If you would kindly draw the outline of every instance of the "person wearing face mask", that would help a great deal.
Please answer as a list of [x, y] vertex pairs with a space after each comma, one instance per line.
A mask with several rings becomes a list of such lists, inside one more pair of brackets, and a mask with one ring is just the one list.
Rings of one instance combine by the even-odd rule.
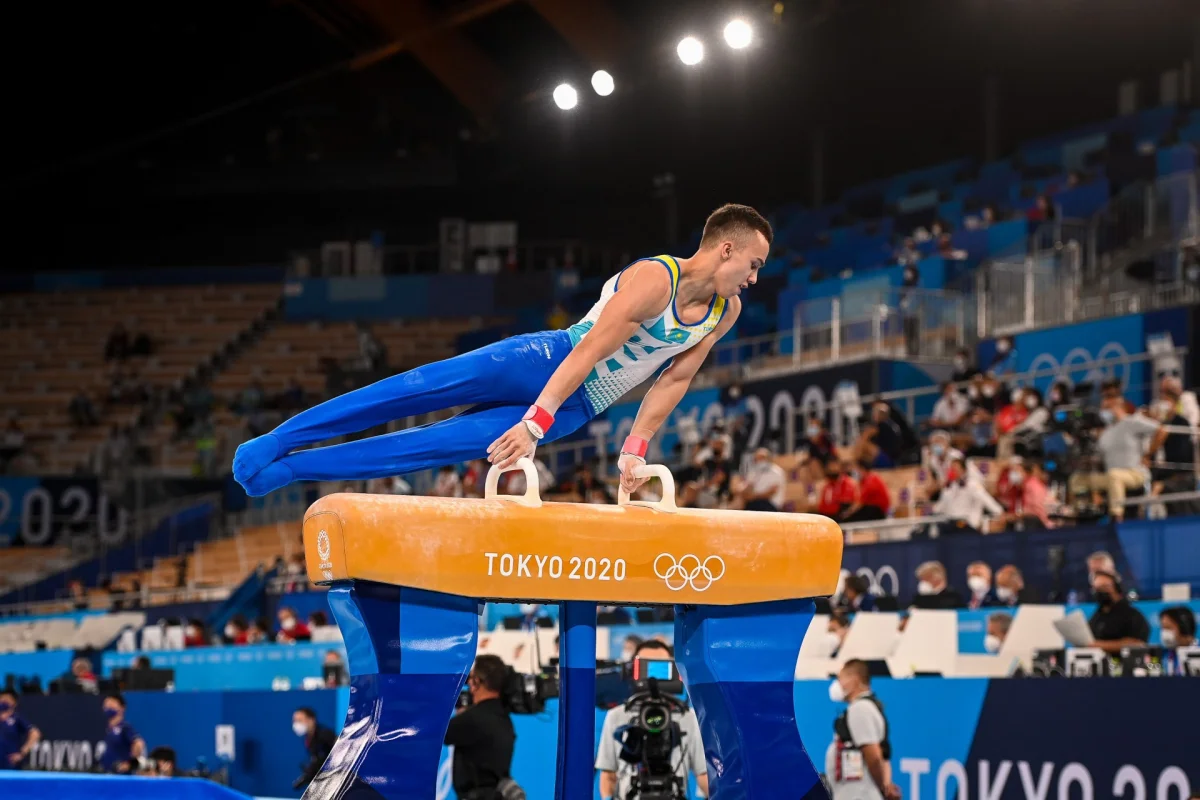
[[989, 614], [986, 625], [986, 633], [984, 643], [985, 650], [990, 654], [995, 654], [999, 652], [1010, 628], [1012, 623], [1012, 615], [1004, 612], [998, 612]]
[[1046, 431], [1051, 419], [1051, 412], [1045, 405], [1040, 391], [1031, 386], [1021, 390], [1020, 401], [1028, 415], [1012, 429], [1009, 435], [1013, 437], [1014, 449], [1022, 454], [1032, 451], [1041, 452], [1041, 438]]
[[995, 414], [994, 424], [997, 441], [996, 457], [1002, 460], [1007, 460], [1013, 456], [1016, 439], [1014, 433], [1018, 426], [1028, 418], [1029, 412], [1023, 401], [1025, 390], [1019, 388], [1011, 390], [1009, 403], [1002, 406]]
[[891, 499], [890, 492], [885, 482], [871, 467], [870, 462], [865, 459], [861, 459], [856, 463], [843, 464], [843, 471], [849, 473], [856, 483], [858, 491], [855, 500], [842, 514], [840, 521], [849, 522], [876, 521], [886, 519], [890, 508]]
[[974, 476], [962, 458], [952, 461], [947, 471], [946, 479], [940, 490], [932, 509], [934, 513], [948, 517], [952, 524], [942, 530], [955, 533], [979, 533], [986, 529], [987, 516], [1001, 517], [1005, 510], [987, 491], [980, 476]]
[[872, 406], [870, 423], [864, 429], [857, 444], [856, 451], [869, 459], [872, 466], [879, 469], [891, 468], [899, 463], [904, 450], [904, 432], [892, 416], [892, 408], [885, 402], [879, 401]]
[[1046, 406], [1052, 410], [1062, 406], [1071, 405], [1073, 401], [1072, 389], [1070, 385], [1063, 381], [1057, 381], [1051, 387], [1046, 396]]
[[1041, 465], [1036, 463], [1025, 464], [1019, 459], [1015, 459], [1006, 476], [1007, 480], [1006, 496], [1012, 499], [1006, 516], [1010, 530], [1018, 529], [1022, 530], [1049, 529], [1057, 526], [1049, 515], [1057, 510], [1057, 503], [1046, 485], [1045, 472]]
[[798, 449], [808, 452], [808, 459], [806, 463], [808, 480], [815, 485], [823, 479], [826, 466], [830, 460], [837, 458], [834, 442], [822, 425], [821, 420], [816, 417], [809, 417], [806, 422], [804, 437], [798, 443]]
[[830, 658], [835, 658], [843, 643], [850, 626], [850, 620], [847, 614], [841, 611], [835, 611], [830, 615], [825, 636]]
[[928, 561], [920, 564], [915, 573], [918, 580], [918, 595], [913, 600], [913, 607], [921, 609], [944, 610], [964, 608], [964, 604], [961, 594], [947, 584], [945, 567], [939, 561]]
[[951, 379], [954, 383], [959, 384], [970, 380], [980, 373], [973, 363], [973, 359], [969, 350], [962, 348], [955, 354], [953, 362], [954, 370], [952, 374]]
[[996, 605], [998, 601], [992, 590], [992, 572], [990, 567], [982, 561], [975, 561], [967, 566], [967, 583], [970, 594], [967, 603], [967, 609], [976, 610], [986, 607]]
[[1022, 603], [1040, 603], [1040, 597], [1034, 589], [1025, 587], [1022, 573], [1016, 566], [1009, 564], [997, 571], [995, 581], [996, 585], [995, 592], [999, 605], [1011, 608]]
[[860, 575], [850, 575], [845, 578], [841, 597], [838, 608], [846, 612], [855, 612], [862, 611], [867, 612], [875, 610], [875, 597], [870, 591], [870, 587], [866, 578]]
[[1160, 613], [1160, 640], [1163, 647], [1170, 649], [1195, 646], [1197, 642], [1197, 625], [1194, 613], [1191, 609], [1185, 606], [1176, 606], [1164, 609]]
[[125, 774], [132, 772], [136, 763], [145, 752], [145, 742], [125, 719], [126, 702], [120, 694], [113, 694], [105, 697], [102, 704], [103, 713], [107, 719], [105, 738], [105, 750], [100, 759], [100, 764], [104, 772]]
[[186, 648], [206, 647], [209, 643], [205, 634], [203, 622], [193, 619], [188, 621], [185, 631], [185, 635], [184, 644]]
[[844, 664], [829, 689], [830, 699], [836, 703], [847, 703], [846, 710], [834, 721], [834, 738], [826, 752], [825, 776], [832, 790], [832, 800], [899, 800], [901, 792], [893, 782], [890, 760], [892, 753], [888, 724], [882, 704], [871, 691], [870, 676], [866, 662], [852, 658]]
[[1195, 392], [1190, 390], [1184, 390], [1182, 382], [1179, 377], [1172, 375], [1165, 375], [1160, 382], [1160, 397], [1170, 403], [1172, 413], [1182, 416], [1190, 427], [1194, 429], [1200, 428], [1200, 403]]
[[950, 382], [942, 383], [942, 393], [935, 405], [926, 426], [947, 429], [957, 429], [965, 420], [971, 408], [970, 400], [956, 389], [954, 384]]
[[842, 465], [836, 460], [831, 460], [826, 467], [826, 481], [821, 490], [817, 513], [835, 519], [840, 519], [843, 512], [857, 502], [858, 496], [858, 488], [852, 479], [842, 471]]
[[[1179, 413], [1180, 403], [1178, 393], [1173, 396], [1166, 393], [1174, 390], [1176, 379], [1163, 379], [1162, 396], [1156, 405], [1154, 417], [1162, 424], [1148, 448], [1145, 464], [1150, 470], [1153, 496], [1193, 491], [1196, 487], [1196, 449], [1194, 443], [1195, 429], [1184, 415]], [[1185, 500], [1165, 504], [1167, 516], [1186, 516], [1200, 513], [1200, 500]]]
[[307, 625], [298, 619], [295, 611], [287, 606], [278, 610], [279, 630], [276, 636], [276, 642], [290, 644], [300, 641], [309, 641], [311, 637], [311, 632]]
[[742, 492], [742, 498], [745, 510], [758, 511], [780, 511], [785, 501], [785, 493], [787, 478], [782, 468], [773, 461], [770, 450], [761, 446], [755, 452], [752, 462], [746, 470], [745, 479], [745, 486]]
[[1017, 351], [1011, 337], [1002, 337], [995, 342], [995, 355], [985, 371], [992, 375], [1002, 375], [1008, 373], [1015, 372], [1017, 361]]
[[1110, 654], [1119, 654], [1123, 647], [1144, 647], [1149, 638], [1149, 626], [1147, 620], [1130, 602], [1119, 579], [1115, 574], [1107, 572], [1097, 572], [1094, 578], [1092, 593], [1098, 607], [1088, 622], [1095, 641], [1094, 646]]
[[24, 760], [41, 739], [40, 731], [17, 714], [18, 699], [16, 693], [9, 689], [0, 690], [0, 771], [21, 769]]
[[1124, 400], [1119, 394], [1110, 394], [1104, 398], [1101, 414], [1108, 425], [1098, 439], [1096, 447], [1104, 463], [1105, 472], [1079, 473], [1072, 474], [1068, 482], [1070, 494], [1076, 497], [1092, 492], [1103, 492], [1107, 494], [1109, 514], [1116, 523], [1122, 521], [1125, 513], [1124, 503], [1127, 490], [1145, 486], [1149, 476], [1144, 462], [1148, 441], [1160, 431], [1161, 426], [1141, 415], [1129, 413]]
[[248, 643], [248, 635], [249, 627], [246, 619], [243, 615], [237, 614], [227, 622], [223, 631], [225, 643], [231, 645], [244, 645]]
[[315, 711], [309, 707], [301, 707], [294, 711], [292, 718], [292, 732], [304, 741], [307, 757], [306, 761], [302, 764], [302, 773], [292, 782], [293, 789], [302, 790], [309, 785], [318, 774], [336, 743], [337, 737], [331, 729], [318, 724]]

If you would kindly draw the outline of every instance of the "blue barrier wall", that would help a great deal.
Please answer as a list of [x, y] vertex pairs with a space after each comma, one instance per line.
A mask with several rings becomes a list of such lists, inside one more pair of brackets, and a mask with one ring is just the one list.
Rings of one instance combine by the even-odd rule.
[[[1181, 679], [1048, 679], [1002, 680], [934, 679], [876, 680], [873, 685], [887, 712], [893, 749], [892, 774], [906, 798], [946, 798], [957, 790], [959, 798], [1038, 798], [1141, 797], [1186, 798], [1191, 787], [1200, 787], [1200, 760], [1195, 759], [1194, 715], [1169, 710], [1200, 708], [1200, 681]], [[128, 693], [128, 719], [150, 746], [172, 745], [185, 767], [202, 758], [216, 764], [214, 725], [229, 724], [235, 727], [236, 759], [230, 766], [232, 787], [249, 794], [297, 798], [290, 785], [304, 756], [302, 742], [290, 732], [290, 713], [299, 706], [313, 707], [320, 723], [339, 729], [348, 701], [348, 690], [324, 690], [311, 692]], [[21, 711], [47, 735], [46, 753], [84, 744], [98, 746], [103, 727], [98, 698], [86, 696], [26, 698]], [[557, 748], [557, 705], [552, 700], [543, 714], [514, 718], [518, 736], [512, 772], [532, 800], [553, 798], [553, 771], [546, 760]], [[819, 770], [832, 737], [832, 721], [844, 707], [829, 700], [826, 681], [797, 681], [793, 697], [802, 741]], [[443, 753], [438, 799], [450, 798], [448, 752]], [[604, 714], [597, 711], [597, 732]], [[1120, 722], [1111, 715], [1121, 708]]]
[[9, 675], [27, 679], [36, 677], [40, 679], [43, 688], [47, 688], [52, 680], [58, 679], [68, 672], [74, 653], [70, 650], [48, 650], [23, 653], [7, 653], [0, 655], [0, 685], [4, 682]]
[[[175, 671], [175, 688], [177, 692], [268, 689], [277, 678], [286, 678], [292, 687], [299, 687], [305, 677], [321, 677], [325, 653], [334, 649], [345, 661], [345, 647], [339, 644], [258, 645], [198, 648], [179, 651], [146, 651], [153, 668], [171, 669]], [[102, 664], [103, 676], [110, 676], [113, 669], [129, 667], [141, 652], [125, 653], [104, 653]]]

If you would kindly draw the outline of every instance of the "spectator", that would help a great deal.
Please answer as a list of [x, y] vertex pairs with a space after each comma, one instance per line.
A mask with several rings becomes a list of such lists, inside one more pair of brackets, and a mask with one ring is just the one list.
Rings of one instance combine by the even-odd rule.
[[867, 612], [875, 610], [875, 597], [870, 593], [867, 579], [860, 575], [850, 575], [845, 580], [840, 607], [849, 612]]
[[1008, 472], [1008, 482], [1018, 498], [1008, 517], [1010, 524], [1025, 530], [1055, 528], [1056, 524], [1050, 519], [1050, 514], [1056, 511], [1057, 503], [1047, 487], [1045, 472], [1041, 465], [1035, 462], [1026, 464], [1015, 458]]
[[303, 766], [301, 775], [297, 777], [292, 786], [296, 790], [301, 790], [307, 787], [317, 776], [336, 743], [337, 737], [331, 729], [318, 724], [315, 711], [309, 707], [300, 707], [293, 714], [292, 730], [295, 735], [303, 739], [307, 755], [307, 759]]
[[[887, 518], [890, 507], [890, 492], [882, 478], [870, 468], [870, 463], [864, 459], [858, 462], [857, 473], [854, 477], [858, 485], [856, 498], [841, 516], [841, 522], [854, 522], [882, 520]], [[844, 465], [842, 470], [847, 471], [852, 465]]]
[[835, 658], [843, 643], [850, 626], [850, 618], [845, 612], [840, 610], [832, 612], [827, 623], [826, 642], [829, 649], [828, 657]]
[[976, 375], [968, 389], [968, 396], [976, 407], [985, 410], [990, 416], [994, 416], [1002, 406], [1001, 391], [1003, 387], [999, 380], [990, 375], [981, 374]]
[[1111, 572], [1096, 572], [1093, 584], [1093, 594], [1098, 607], [1088, 622], [1095, 640], [1094, 645], [1110, 654], [1119, 654], [1122, 648], [1145, 646], [1149, 638], [1149, 626], [1145, 618], [1130, 602], [1118, 577]]
[[188, 623], [185, 629], [185, 635], [184, 644], [186, 648], [205, 647], [209, 644], [206, 634], [204, 624], [200, 620], [192, 619]]
[[745, 502], [744, 509], [754, 511], [781, 511], [785, 498], [786, 476], [783, 470], [772, 460], [770, 451], [762, 446], [755, 451], [753, 461], [747, 469], [745, 478], [746, 482], [742, 497]]
[[93, 402], [87, 392], [81, 389], [72, 398], [69, 404], [68, 412], [73, 424], [79, 427], [91, 427], [99, 424], [99, 418]]
[[247, 634], [247, 644], [265, 644], [272, 641], [271, 626], [269, 619], [261, 616], [250, 628]]
[[1107, 494], [1109, 513], [1114, 521], [1123, 521], [1126, 490], [1145, 487], [1149, 476], [1144, 464], [1146, 441], [1160, 430], [1160, 425], [1138, 414], [1130, 414], [1121, 395], [1110, 395], [1103, 400], [1102, 414], [1108, 425], [1099, 438], [1097, 448], [1103, 460], [1105, 473], [1074, 473], [1069, 480], [1070, 494], [1076, 497], [1090, 490], [1094, 493], [1103, 492]]
[[21, 769], [22, 763], [42, 738], [40, 731], [17, 714], [18, 699], [16, 692], [9, 688], [0, 689], [0, 771]]
[[125, 719], [126, 702], [120, 694], [111, 694], [104, 698], [102, 705], [103, 712], [108, 721], [105, 736], [105, 749], [100, 758], [100, 764], [104, 772], [125, 774], [133, 772], [136, 764], [145, 751], [145, 742]]
[[97, 693], [99, 680], [95, 674], [90, 660], [83, 657], [77, 657], [71, 663], [71, 676], [82, 692], [93, 694]]
[[124, 325], [118, 322], [110, 333], [105, 345], [104, 355], [105, 361], [124, 361], [130, 353], [131, 344], [129, 335]]
[[461, 480], [453, 464], [440, 467], [431, 495], [439, 497], [462, 497], [463, 493]]
[[975, 561], [967, 566], [967, 583], [970, 594], [966, 606], [970, 611], [999, 604], [992, 590], [992, 570], [985, 562]]
[[830, 460], [837, 458], [836, 447], [831, 437], [825, 429], [819, 417], [813, 416], [807, 419], [804, 436], [798, 443], [798, 449], [807, 452], [808, 458], [806, 465], [809, 481], [814, 484], [819, 483], [824, 476], [826, 466]]
[[947, 474], [947, 482], [942, 488], [933, 509], [935, 513], [949, 518], [954, 524], [953, 531], [968, 533], [978, 533], [985, 531], [985, 515], [989, 513], [993, 516], [1000, 517], [1004, 516], [1004, 509], [987, 491], [982, 481], [971, 476], [963, 459], [959, 458], [952, 463]]
[[1186, 606], [1176, 606], [1164, 609], [1160, 613], [1160, 639], [1163, 647], [1168, 648], [1188, 647], [1195, 646], [1197, 642], [1197, 624], [1193, 611]]
[[[1152, 494], [1158, 495], [1193, 491], [1196, 486], [1196, 465], [1195, 461], [1194, 430], [1187, 419], [1178, 412], [1179, 403], [1176, 399], [1164, 397], [1157, 406], [1157, 418], [1162, 424], [1151, 442], [1145, 461], [1150, 470]], [[1168, 516], [1182, 516], [1199, 513], [1200, 501], [1179, 501], [1165, 504]]]
[[974, 360], [970, 351], [966, 348], [962, 348], [957, 351], [953, 361], [954, 370], [951, 377], [952, 381], [957, 384], [961, 384], [970, 380], [980, 373], [978, 369], [974, 364]]
[[474, 498], [482, 498], [486, 473], [485, 465], [482, 460], [476, 459], [467, 463], [462, 476], [462, 487], [463, 497]]
[[1172, 404], [1172, 410], [1186, 420], [1188, 425], [1195, 429], [1200, 428], [1200, 403], [1197, 399], [1196, 393], [1192, 391], [1184, 391], [1182, 382], [1177, 376], [1164, 376], [1160, 384], [1160, 397]]
[[984, 408], [974, 407], [970, 413], [967, 425], [967, 432], [969, 444], [965, 455], [974, 458], [994, 458], [996, 454], [996, 442], [991, 415]]
[[875, 468], [889, 468], [899, 465], [903, 450], [903, 434], [899, 426], [892, 417], [890, 406], [884, 402], [876, 402], [872, 408], [871, 423], [863, 433], [859, 443], [859, 453], [866, 456]]
[[68, 592], [74, 609], [78, 611], [88, 610], [89, 606], [89, 602], [87, 592], [82, 583], [77, 579], [72, 579], [68, 584]]
[[821, 491], [817, 510], [819, 514], [835, 519], [840, 519], [842, 513], [857, 501], [857, 488], [852, 479], [842, 472], [841, 464], [835, 460], [831, 460], [826, 466], [826, 481]]
[[[939, 489], [948, 482], [948, 474], [950, 467], [954, 462], [963, 460], [963, 454], [952, 447], [950, 434], [945, 431], [937, 430], [930, 435], [928, 447], [923, 450], [922, 461], [928, 468]], [[979, 479], [982, 483], [982, 476], [974, 465], [967, 463], [966, 468], [970, 477]]]
[[[538, 479], [539, 488], [541, 493], [553, 491], [558, 483], [553, 473], [543, 460], [535, 457], [533, 460]], [[508, 478], [506, 488], [506, 492], [510, 494], [524, 494], [527, 487], [527, 480], [523, 470], [508, 472]], [[457, 496], [462, 497], [464, 493], [460, 482]]]
[[1010, 394], [1011, 402], [1001, 407], [995, 414], [994, 422], [997, 445], [996, 457], [1003, 460], [1011, 458], [1014, 454], [1015, 437], [1014, 430], [1029, 416], [1029, 412], [1022, 402], [1023, 392], [1019, 389], [1014, 389]]
[[1022, 603], [1038, 603], [1040, 598], [1035, 590], [1025, 586], [1022, 573], [1016, 566], [1009, 564], [1001, 568], [996, 574], [995, 584], [996, 582], [995, 592], [999, 604], [1010, 608]]
[[1064, 381], [1056, 381], [1051, 387], [1046, 397], [1045, 406], [1052, 411], [1058, 407], [1069, 405], [1073, 402], [1073, 395], [1071, 385]]
[[967, 397], [960, 393], [950, 381], [942, 384], [942, 395], [935, 404], [930, 418], [927, 423], [931, 427], [950, 429], [957, 429], [964, 423], [971, 409], [971, 404]]
[[170, 778], [177, 776], [177, 757], [175, 752], [171, 747], [159, 746], [150, 751], [149, 758], [150, 763], [145, 772], [141, 773], [149, 776]]
[[278, 612], [279, 625], [280, 629], [276, 637], [276, 642], [287, 644], [293, 644], [300, 641], [310, 641], [311, 633], [307, 625], [303, 622], [299, 621], [294, 610], [289, 607], [283, 607]]
[[17, 418], [13, 416], [9, 418], [7, 427], [0, 439], [0, 471], [6, 471], [13, 460], [20, 456], [24, 450], [25, 440], [25, 435]]
[[949, 610], [962, 608], [964, 604], [961, 595], [947, 583], [945, 567], [939, 561], [928, 561], [920, 564], [915, 573], [918, 580], [918, 595], [913, 602], [913, 607], [920, 609]]
[[1050, 410], [1045, 406], [1040, 391], [1032, 387], [1027, 387], [1020, 391], [1020, 401], [1028, 415], [1010, 431], [1013, 450], [1018, 454], [1024, 456], [1034, 452], [1041, 453], [1041, 437], [1046, 431], [1051, 418]]
[[1011, 614], [1004, 612], [996, 612], [989, 615], [986, 624], [986, 633], [984, 643], [985, 649], [988, 653], [995, 654], [999, 652], [1011, 626], [1013, 618]]
[[243, 645], [248, 644], [249, 634], [249, 627], [247, 621], [243, 615], [239, 614], [231, 618], [224, 628], [224, 637], [227, 645]]

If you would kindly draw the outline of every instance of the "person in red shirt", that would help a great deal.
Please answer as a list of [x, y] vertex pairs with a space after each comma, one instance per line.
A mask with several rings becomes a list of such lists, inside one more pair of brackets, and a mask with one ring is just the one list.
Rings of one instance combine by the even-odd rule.
[[203, 623], [199, 620], [193, 619], [188, 621], [185, 631], [185, 635], [184, 644], [186, 648], [205, 647], [209, 645]]
[[826, 481], [822, 488], [818, 505], [818, 513], [839, 521], [843, 512], [858, 501], [858, 488], [853, 479], [842, 470], [842, 466], [837, 460], [831, 460], [826, 466]]
[[885, 519], [890, 508], [890, 494], [887, 486], [879, 475], [870, 468], [870, 461], [860, 460], [857, 466], [858, 494], [857, 500], [843, 514], [839, 521], [848, 522], [869, 521]]
[[280, 628], [275, 640], [280, 643], [290, 644], [300, 641], [311, 641], [311, 632], [307, 625], [298, 619], [294, 610], [289, 607], [279, 609], [278, 616]]

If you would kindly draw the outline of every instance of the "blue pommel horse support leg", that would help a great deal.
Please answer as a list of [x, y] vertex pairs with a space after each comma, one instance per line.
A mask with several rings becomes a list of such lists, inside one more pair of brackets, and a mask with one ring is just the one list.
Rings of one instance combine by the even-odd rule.
[[555, 800], [591, 800], [594, 782], [596, 605], [674, 605], [676, 659], [700, 724], [708, 770], [710, 795], [716, 800], [817, 800], [828, 797], [798, 735], [793, 700], [794, 670], [801, 642], [814, 613], [812, 598], [833, 593], [842, 557], [842, 533], [833, 521], [816, 515], [676, 509], [671, 475], [663, 466], [644, 466], [645, 474], [663, 480], [664, 500], [653, 503], [632, 502], [622, 493], [617, 507], [541, 502], [533, 463], [521, 459], [528, 487], [524, 496], [497, 496], [498, 469], [488, 473], [484, 500], [342, 494], [322, 498], [305, 514], [304, 535], [308, 574], [314, 582], [330, 585], [330, 604], [345, 639], [353, 684], [345, 727], [322, 771], [303, 796], [308, 800], [434, 800], [443, 738], [476, 653], [481, 599], [538, 599], [560, 602], [560, 708]]

